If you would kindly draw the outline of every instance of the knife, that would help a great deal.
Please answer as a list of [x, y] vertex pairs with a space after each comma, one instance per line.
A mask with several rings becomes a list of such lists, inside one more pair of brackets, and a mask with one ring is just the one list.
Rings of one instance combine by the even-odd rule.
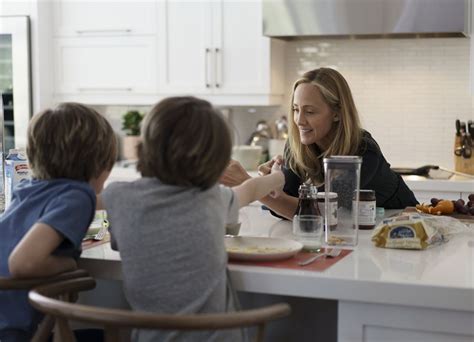
[[473, 129], [472, 122], [470, 119], [467, 124], [467, 132], [466, 132], [463, 144], [464, 151], [463, 156], [465, 159], [471, 158], [472, 154], [472, 150], [473, 142], [472, 144], [473, 133]]
[[474, 122], [471, 120], [469, 120], [467, 126], [468, 132], [470, 136], [470, 144], [471, 142], [470, 146], [473, 147], [472, 142], [472, 140], [474, 136]]
[[456, 155], [458, 155], [456, 151], [459, 151], [462, 147], [462, 143], [461, 128], [461, 124], [459, 119], [456, 119], [455, 123], [456, 131], [454, 146], [454, 150]]
[[456, 136], [460, 136], [461, 134], [460, 132], [461, 124], [459, 119], [456, 119], [455, 123], [456, 129]]

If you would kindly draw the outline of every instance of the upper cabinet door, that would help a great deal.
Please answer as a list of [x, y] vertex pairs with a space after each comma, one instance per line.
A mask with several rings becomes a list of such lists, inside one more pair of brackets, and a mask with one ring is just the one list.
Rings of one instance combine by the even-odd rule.
[[55, 0], [53, 5], [55, 36], [92, 36], [115, 35], [131, 35], [156, 34], [156, 10], [157, 4], [153, 1], [112, 1], [102, 0], [88, 1], [66, 0]]
[[168, 0], [159, 2], [158, 38], [160, 62], [159, 67], [159, 92], [165, 94], [189, 94], [202, 95], [216, 105], [259, 105], [280, 104], [282, 96], [284, 57], [284, 44], [278, 41], [274, 42], [268, 38], [262, 36], [262, 5], [260, 1], [211, 0], [186, 1]]
[[211, 3], [207, 1], [165, 1], [159, 3], [159, 30], [158, 39], [160, 59], [159, 67], [160, 87], [160, 93], [177, 94], [203, 94], [210, 92], [214, 76], [213, 71], [211, 29], [212, 21], [211, 14]]
[[157, 90], [156, 67], [156, 50], [154, 42], [155, 37], [97, 37], [85, 39], [81, 38], [56, 38], [55, 43], [55, 93], [60, 100], [79, 100], [88, 103], [121, 103], [134, 100], [132, 95], [143, 94], [156, 94]]
[[262, 35], [262, 4], [258, 1], [229, 1], [224, 0], [214, 3], [213, 12], [215, 27], [213, 33], [215, 66], [215, 87], [220, 93], [233, 94], [237, 93], [244, 94], [269, 93], [270, 88], [271, 46], [270, 39]]

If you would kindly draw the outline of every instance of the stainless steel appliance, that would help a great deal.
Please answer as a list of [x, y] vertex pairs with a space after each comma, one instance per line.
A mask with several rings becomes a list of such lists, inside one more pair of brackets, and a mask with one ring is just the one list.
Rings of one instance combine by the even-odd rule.
[[317, 36], [359, 36], [415, 35], [442, 36], [466, 36], [469, 29], [470, 0], [273, 0], [263, 2], [263, 34], [270, 37], [283, 38]]
[[3, 163], [6, 153], [12, 148], [22, 148], [26, 147], [26, 135], [28, 123], [32, 112], [31, 90], [30, 53], [30, 31], [29, 18], [26, 16], [0, 16], [0, 135], [0, 211], [3, 211], [4, 180]]
[[0, 16], [0, 86], [1, 102], [2, 108], [0, 118], [1, 122], [0, 129], [2, 148], [3, 152], [8, 152], [10, 148], [26, 146], [26, 131], [29, 119], [31, 116], [31, 85], [30, 62], [30, 33], [29, 18], [26, 16]]

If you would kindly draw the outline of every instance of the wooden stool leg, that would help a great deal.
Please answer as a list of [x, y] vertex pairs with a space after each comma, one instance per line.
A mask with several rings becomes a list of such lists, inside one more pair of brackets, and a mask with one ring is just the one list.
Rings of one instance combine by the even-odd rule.
[[61, 317], [56, 317], [56, 325], [54, 335], [54, 342], [76, 342], [75, 336], [74, 335], [66, 319]]
[[114, 327], [106, 326], [104, 330], [105, 330], [105, 342], [120, 342], [120, 330], [116, 327]]
[[265, 329], [265, 323], [261, 323], [263, 324], [259, 324], [257, 328], [257, 332], [255, 340], [257, 342], [263, 342]]
[[48, 315], [44, 317], [37, 330], [31, 341], [34, 342], [43, 342], [48, 341], [49, 338], [51, 334], [55, 323], [55, 318], [52, 316]]

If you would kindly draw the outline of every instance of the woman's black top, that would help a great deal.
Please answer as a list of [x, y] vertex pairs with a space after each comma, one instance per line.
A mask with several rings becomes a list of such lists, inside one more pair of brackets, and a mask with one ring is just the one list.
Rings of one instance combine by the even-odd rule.
[[[390, 169], [390, 165], [384, 157], [377, 143], [368, 132], [364, 131], [361, 145], [358, 153], [362, 158], [360, 188], [374, 190], [376, 194], [376, 203], [377, 207], [383, 207], [387, 209], [402, 209], [408, 206], [415, 206], [418, 202], [413, 193], [407, 186], [401, 176]], [[286, 182], [283, 189], [284, 192], [291, 196], [298, 197], [298, 188], [303, 181], [292, 171], [284, 166], [283, 170]], [[318, 188], [318, 191], [324, 191], [324, 185]], [[323, 170], [322, 164], [321, 169]]]

